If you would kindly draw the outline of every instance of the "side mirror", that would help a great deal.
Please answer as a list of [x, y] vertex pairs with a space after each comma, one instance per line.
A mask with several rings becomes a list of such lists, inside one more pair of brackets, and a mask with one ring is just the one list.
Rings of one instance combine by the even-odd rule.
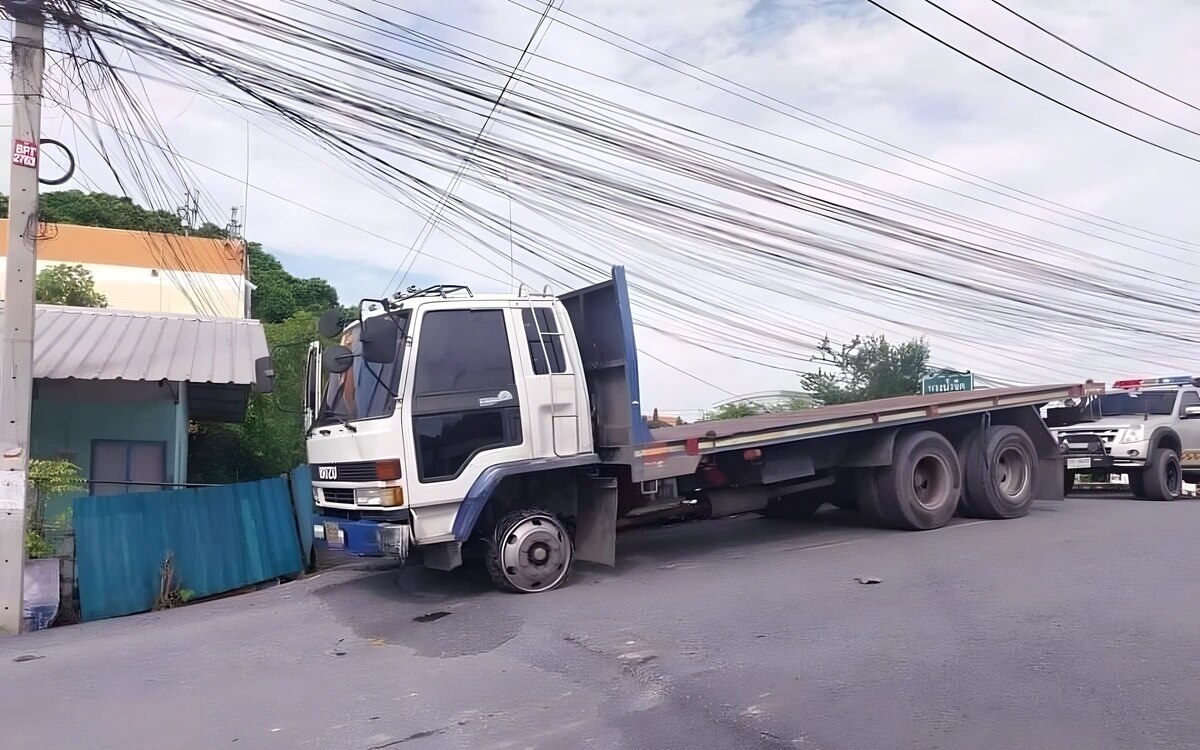
[[1193, 405], [1185, 407], [1183, 417], [1186, 418], [1200, 418], [1200, 406]]
[[265, 394], [274, 392], [275, 378], [275, 372], [272, 357], [270, 356], [259, 357], [255, 362], [255, 388], [256, 392]]
[[335, 374], [343, 373], [350, 369], [353, 363], [354, 356], [350, 350], [343, 346], [333, 346], [323, 352], [322, 357], [322, 363], [323, 367], [327, 372]]
[[345, 328], [345, 323], [343, 312], [339, 309], [334, 308], [327, 311], [321, 315], [318, 321], [317, 326], [318, 333], [324, 338], [331, 339], [337, 338]]
[[399, 328], [396, 321], [388, 316], [378, 316], [364, 319], [361, 324], [360, 339], [362, 350], [362, 355], [365, 361], [375, 364], [389, 364], [395, 361], [397, 351]]

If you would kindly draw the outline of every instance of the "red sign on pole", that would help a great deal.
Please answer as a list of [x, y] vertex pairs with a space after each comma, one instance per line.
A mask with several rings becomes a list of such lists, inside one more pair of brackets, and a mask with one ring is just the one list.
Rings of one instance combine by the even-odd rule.
[[38, 165], [39, 145], [33, 141], [18, 139], [14, 141], [12, 161], [14, 165], [37, 169]]

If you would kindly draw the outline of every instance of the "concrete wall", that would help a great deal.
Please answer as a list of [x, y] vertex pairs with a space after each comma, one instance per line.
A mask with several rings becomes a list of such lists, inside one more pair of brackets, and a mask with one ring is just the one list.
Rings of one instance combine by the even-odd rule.
[[[97, 290], [107, 298], [109, 308], [136, 311], [193, 314], [217, 317], [246, 318], [246, 301], [249, 289], [241, 275], [221, 274], [91, 263], [78, 263], [93, 274]], [[38, 260], [37, 267], [39, 271], [63, 263], [59, 261]], [[5, 272], [0, 262], [0, 289], [3, 288]]]
[[[187, 474], [187, 424], [186, 386], [178, 383], [164, 384], [139, 382], [66, 380], [62, 381], [38, 381], [35, 387], [31, 457], [43, 459], [67, 458], [80, 467], [85, 478], [92, 478], [92, 440], [157, 441], [166, 442], [166, 482], [185, 481]], [[47, 517], [51, 518], [61, 511], [58, 506], [70, 507], [65, 498], [54, 502], [55, 509], [47, 508]]]

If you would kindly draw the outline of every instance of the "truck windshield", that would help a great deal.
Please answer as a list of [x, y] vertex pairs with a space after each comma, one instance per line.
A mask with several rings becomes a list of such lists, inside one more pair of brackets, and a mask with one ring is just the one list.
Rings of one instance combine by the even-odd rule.
[[1167, 415], [1173, 412], [1177, 393], [1173, 391], [1142, 391], [1144, 392], [1111, 393], [1100, 396], [1093, 408], [1097, 416], [1134, 415]]
[[391, 364], [371, 364], [361, 358], [362, 346], [359, 338], [360, 326], [355, 325], [344, 332], [339, 343], [348, 348], [355, 357], [351, 368], [342, 374], [330, 374], [316, 424], [325, 424], [390, 416], [394, 410], [397, 390], [399, 386], [408, 312], [394, 313], [391, 317], [400, 330], [396, 356]]

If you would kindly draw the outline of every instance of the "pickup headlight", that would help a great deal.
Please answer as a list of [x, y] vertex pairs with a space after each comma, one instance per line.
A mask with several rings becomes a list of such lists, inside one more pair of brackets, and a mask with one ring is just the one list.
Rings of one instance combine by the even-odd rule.
[[1144, 424], [1138, 424], [1137, 426], [1125, 429], [1120, 440], [1121, 444], [1143, 442], [1146, 438]]

